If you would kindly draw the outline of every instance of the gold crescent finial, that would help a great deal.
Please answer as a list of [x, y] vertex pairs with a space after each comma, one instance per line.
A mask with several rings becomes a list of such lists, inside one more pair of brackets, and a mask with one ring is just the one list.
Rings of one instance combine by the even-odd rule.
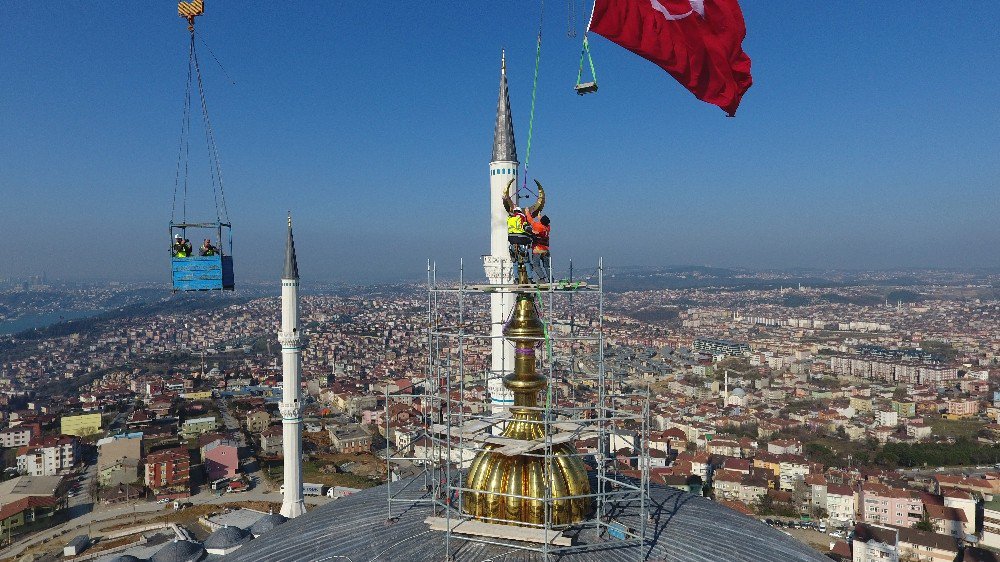
[[540, 214], [544, 207], [545, 203], [545, 194], [544, 189], [540, 183], [536, 178], [535, 181], [538, 189], [538, 193], [536, 203], [529, 208], [529, 212], [534, 216]]
[[513, 184], [516, 180], [516, 178], [512, 178], [508, 183], [504, 190], [502, 198], [505, 209], [509, 215], [511, 213], [516, 205], [511, 199], [510, 194], [510, 189]]

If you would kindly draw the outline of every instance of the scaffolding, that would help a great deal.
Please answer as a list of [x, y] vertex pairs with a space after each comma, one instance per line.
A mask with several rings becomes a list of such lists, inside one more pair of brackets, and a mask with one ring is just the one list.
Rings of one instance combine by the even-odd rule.
[[[615, 383], [604, 367], [604, 261], [583, 277], [570, 266], [564, 277], [552, 275], [547, 283], [520, 285], [512, 283], [468, 283], [461, 263], [457, 281], [439, 281], [436, 264], [427, 263], [427, 362], [424, 383], [385, 393], [386, 459], [390, 481], [387, 502], [389, 524], [407, 509], [427, 508], [429, 528], [442, 532], [449, 560], [468, 541], [538, 552], [545, 556], [633, 545], [637, 560], [643, 560], [652, 537], [649, 510], [649, 391], [626, 389]], [[486, 450], [541, 459], [546, 483], [553, 463], [553, 446], [570, 443], [588, 468], [590, 491], [584, 496], [592, 507], [582, 520], [569, 525], [553, 525], [554, 499], [548, 485], [543, 493], [544, 517], [540, 524], [486, 517], [473, 518], [463, 510], [463, 496], [476, 491], [466, 486], [466, 472], [475, 456]], [[492, 293], [532, 293], [546, 332], [538, 356], [538, 372], [548, 378], [537, 409], [544, 439], [524, 441], [503, 438], [494, 432], [504, 424], [508, 413], [494, 411], [487, 391], [491, 380], [511, 373], [491, 371], [488, 361], [494, 330], [490, 318], [489, 300]], [[399, 441], [392, 428], [394, 406], [419, 403], [420, 431], [414, 439]], [[509, 494], [500, 494], [525, 501], [539, 498]]]

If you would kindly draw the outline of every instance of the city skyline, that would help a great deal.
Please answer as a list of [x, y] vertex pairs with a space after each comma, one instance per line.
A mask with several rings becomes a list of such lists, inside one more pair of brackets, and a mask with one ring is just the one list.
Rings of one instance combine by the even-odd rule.
[[[996, 89], [997, 41], [987, 13], [967, 11], [948, 15], [964, 32], [945, 41], [924, 42], [940, 16], [882, 4], [855, 12], [779, 3], [744, 7], [756, 82], [735, 120], [695, 101], [660, 71], [598, 37], [591, 38], [602, 91], [581, 99], [571, 93], [580, 39], [566, 38], [565, 6], [547, 7], [530, 175], [549, 190], [556, 263], [592, 264], [603, 255], [610, 266], [700, 264], [725, 267], [890, 269], [904, 267], [996, 267], [1000, 227], [992, 219], [998, 170], [996, 113], [988, 102]], [[264, 6], [245, 12], [219, 1], [199, 22], [201, 56], [234, 227], [237, 281], [273, 279], [282, 241], [270, 235], [288, 207], [296, 213], [308, 280], [386, 281], [421, 278], [427, 259], [478, 270], [478, 256], [487, 253], [488, 163], [501, 47], [506, 48], [518, 145], [526, 147], [538, 6], [523, 2], [500, 31], [477, 23], [500, 15], [488, 5], [453, 14], [430, 6], [417, 17], [384, 5], [302, 10]], [[72, 4], [65, 6], [12, 5], [10, 17], [21, 22], [0, 40], [7, 56], [0, 66], [14, 85], [7, 94], [20, 111], [5, 114], [0, 185], [9, 196], [9, 257], [0, 276], [38, 274], [60, 279], [167, 280], [166, 226], [174, 177], [187, 33], [172, 7], [125, 7], [120, 14], [98, 16]], [[668, 145], [662, 157], [648, 148]], [[426, 40], [430, 28], [443, 31]]]

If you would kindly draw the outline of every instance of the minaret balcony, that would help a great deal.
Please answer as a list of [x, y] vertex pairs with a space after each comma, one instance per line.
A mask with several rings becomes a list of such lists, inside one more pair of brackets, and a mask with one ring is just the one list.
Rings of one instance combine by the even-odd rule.
[[278, 332], [278, 340], [281, 345], [286, 348], [298, 348], [300, 345], [301, 339], [297, 332]]

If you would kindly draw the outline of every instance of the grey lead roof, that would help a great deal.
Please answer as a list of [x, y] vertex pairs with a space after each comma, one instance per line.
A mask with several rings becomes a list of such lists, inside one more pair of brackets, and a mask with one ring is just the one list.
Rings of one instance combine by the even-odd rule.
[[291, 217], [289, 213], [288, 220], [288, 227], [286, 245], [285, 265], [282, 279], [299, 279], [299, 276], [293, 238]]
[[236, 527], [225, 526], [211, 533], [202, 545], [207, 549], [226, 549], [241, 544], [250, 540], [250, 535], [249, 531]]
[[[375, 560], [440, 561], [446, 559], [444, 532], [430, 531], [424, 520], [431, 512], [426, 505], [394, 505], [393, 513], [398, 519], [388, 525], [385, 485], [339, 499], [311, 511], [248, 543], [226, 558], [226, 562], [277, 560], [284, 562], [348, 559], [358, 562]], [[652, 486], [650, 514], [653, 527], [646, 532], [649, 542], [642, 556], [637, 556], [638, 545], [616, 546], [614, 540], [582, 532], [576, 540], [605, 547], [597, 550], [564, 554], [559, 562], [625, 562], [663, 560], [674, 562], [828, 562], [828, 558], [802, 543], [753, 519], [709, 500], [670, 488]], [[465, 562], [489, 560], [508, 562], [541, 562], [542, 553], [452, 538], [454, 562]], [[409, 480], [392, 483], [394, 497], [415, 499], [423, 494], [422, 481]], [[617, 515], [617, 519], [631, 525], [638, 519], [638, 511], [625, 508]]]
[[502, 54], [502, 60], [499, 92], [492, 158], [491, 162], [517, 162], [517, 156], [507, 82], [505, 70], [505, 59]]
[[289, 520], [281, 514], [275, 514], [271, 514], [265, 515], [259, 519], [248, 529], [255, 537], [269, 531]]
[[200, 544], [184, 540], [177, 540], [168, 543], [150, 558], [150, 562], [195, 562], [201, 559], [205, 553], [204, 549]]

